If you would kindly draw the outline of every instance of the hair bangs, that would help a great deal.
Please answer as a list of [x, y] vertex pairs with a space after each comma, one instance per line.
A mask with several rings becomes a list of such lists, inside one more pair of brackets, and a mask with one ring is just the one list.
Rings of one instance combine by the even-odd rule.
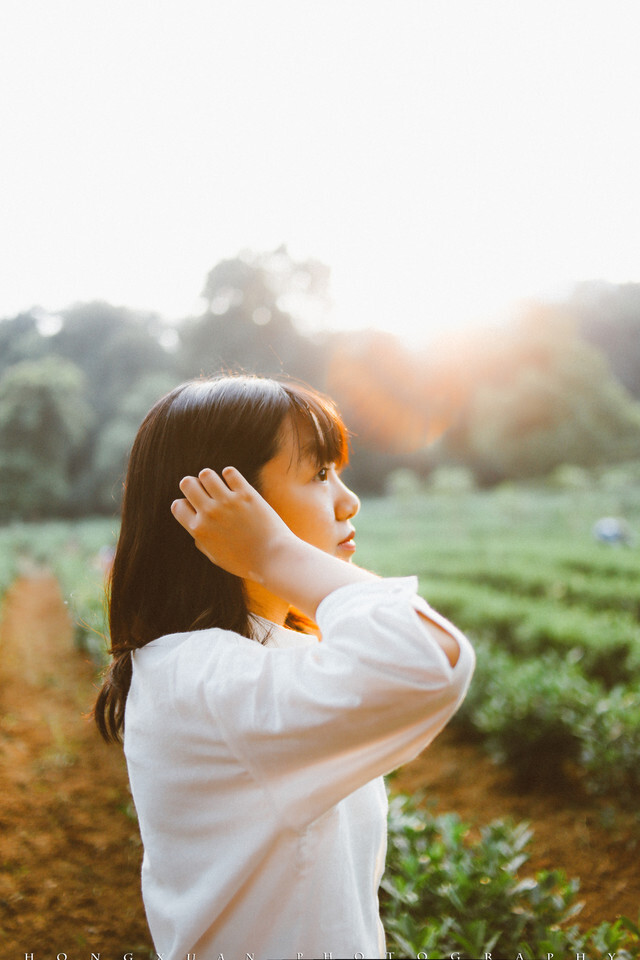
[[[292, 417], [297, 430], [301, 452], [316, 462], [319, 467], [333, 462], [338, 469], [345, 467], [349, 459], [348, 436], [346, 428], [336, 407], [330, 399], [315, 392], [308, 391], [303, 387], [282, 384], [292, 402]], [[306, 427], [308, 436], [303, 444], [300, 435], [300, 427]]]

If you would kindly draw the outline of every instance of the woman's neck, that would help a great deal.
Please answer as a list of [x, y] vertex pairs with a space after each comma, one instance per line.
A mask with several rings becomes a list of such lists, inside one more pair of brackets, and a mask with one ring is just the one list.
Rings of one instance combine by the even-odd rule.
[[245, 579], [244, 583], [247, 599], [247, 605], [250, 613], [257, 615], [278, 625], [284, 626], [290, 606], [288, 602], [275, 595], [261, 585]]

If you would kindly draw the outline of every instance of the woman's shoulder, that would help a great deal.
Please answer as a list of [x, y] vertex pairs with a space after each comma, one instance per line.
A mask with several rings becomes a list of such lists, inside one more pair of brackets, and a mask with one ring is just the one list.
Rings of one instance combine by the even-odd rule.
[[255, 641], [232, 630], [216, 627], [210, 627], [196, 630], [180, 632], [164, 635], [153, 640], [144, 646], [135, 651], [135, 658], [143, 657], [160, 658], [164, 655], [179, 655], [195, 649], [226, 648], [241, 647], [245, 645], [255, 644]]
[[159, 687], [165, 690], [169, 685], [177, 697], [181, 691], [188, 693], [218, 678], [224, 681], [244, 672], [244, 663], [252, 664], [260, 655], [261, 645], [255, 641], [230, 630], [219, 628], [208, 628], [161, 636], [135, 651], [133, 655], [133, 685], [141, 684], [148, 689]]
[[152, 641], [134, 652], [134, 662], [137, 666], [151, 668], [165, 666], [170, 662], [177, 664], [197, 664], [200, 668], [209, 662], [221, 664], [237, 658], [259, 659], [273, 650], [296, 649], [317, 643], [317, 637], [281, 627], [255, 616], [252, 623], [253, 636], [247, 637], [235, 631], [218, 627], [213, 627], [164, 635]]

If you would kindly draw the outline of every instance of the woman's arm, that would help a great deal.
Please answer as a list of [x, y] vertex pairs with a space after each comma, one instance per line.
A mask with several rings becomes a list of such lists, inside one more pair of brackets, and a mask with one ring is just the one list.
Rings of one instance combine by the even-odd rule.
[[[202, 470], [197, 477], [184, 477], [179, 486], [185, 498], [174, 501], [171, 508], [174, 516], [194, 539], [197, 547], [213, 562], [234, 575], [260, 584], [315, 620], [317, 608], [323, 599], [342, 586], [380, 579], [375, 574], [332, 556], [298, 538], [271, 507], [234, 467], [226, 467], [221, 476], [209, 469]], [[424, 617], [430, 633], [444, 651], [452, 666], [458, 661], [459, 649], [456, 640], [432, 621]]]

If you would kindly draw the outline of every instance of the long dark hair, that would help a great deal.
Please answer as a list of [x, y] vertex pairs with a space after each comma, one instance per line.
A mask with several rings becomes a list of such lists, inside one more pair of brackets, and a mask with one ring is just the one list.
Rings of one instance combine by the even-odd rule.
[[192, 539], [170, 513], [170, 504], [181, 495], [178, 485], [184, 475], [195, 475], [206, 466], [218, 471], [229, 465], [236, 466], [249, 482], [260, 489], [260, 470], [278, 451], [284, 421], [289, 417], [295, 426], [308, 425], [316, 439], [316, 453], [319, 466], [331, 462], [344, 465], [348, 457], [346, 430], [331, 400], [301, 384], [253, 377], [235, 376], [183, 383], [157, 402], [143, 421], [132, 447], [125, 484], [120, 533], [111, 574], [109, 612], [112, 661], [95, 705], [94, 715], [99, 731], [106, 741], [118, 741], [124, 724], [124, 711], [132, 673], [130, 653], [162, 635], [218, 626], [251, 638], [252, 624], [242, 580], [214, 565], [198, 551]]

